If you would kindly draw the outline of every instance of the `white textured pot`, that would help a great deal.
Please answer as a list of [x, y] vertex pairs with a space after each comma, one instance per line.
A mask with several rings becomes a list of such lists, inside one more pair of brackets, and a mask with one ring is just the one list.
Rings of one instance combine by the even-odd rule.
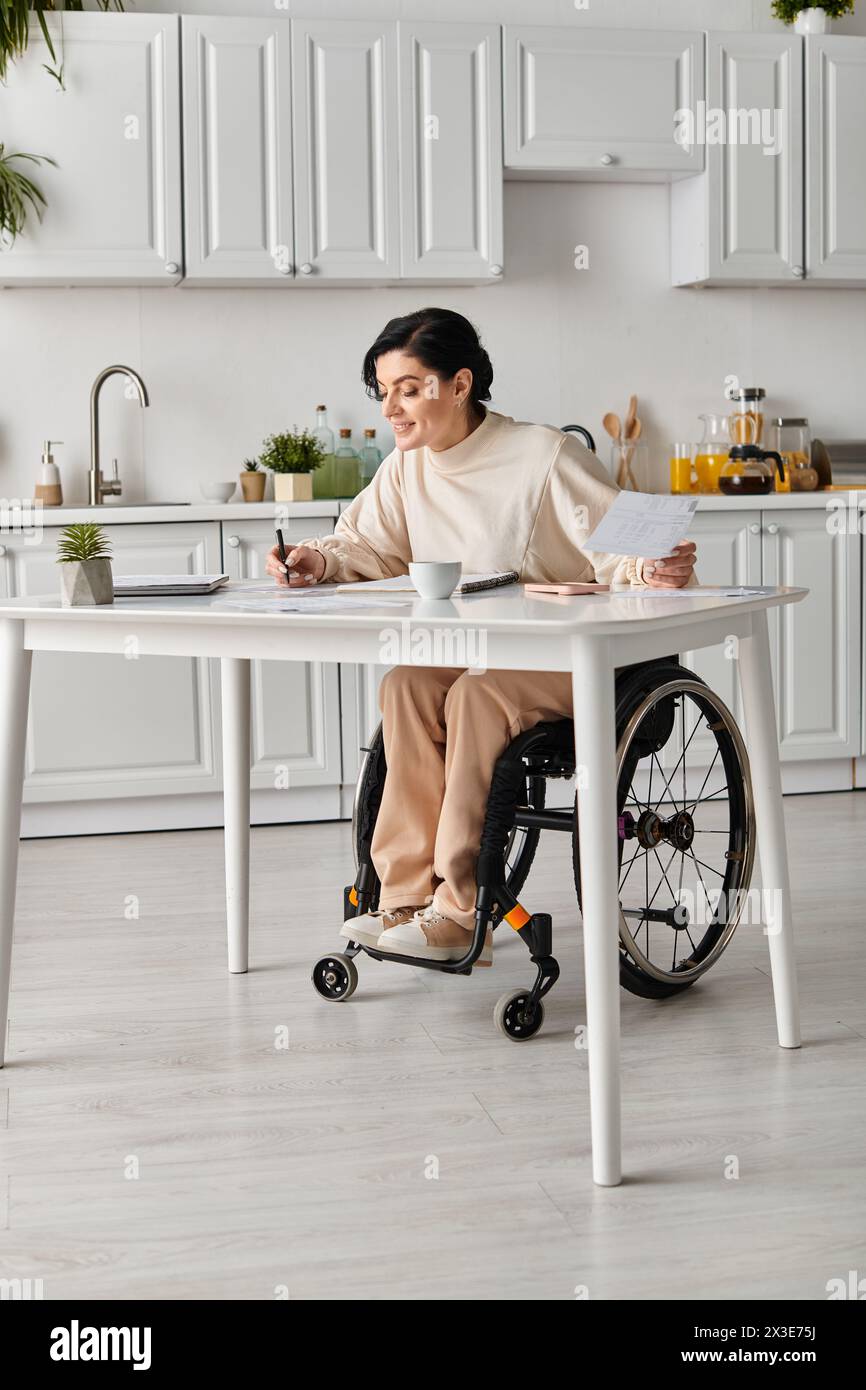
[[96, 557], [85, 561], [68, 561], [59, 563], [61, 579], [61, 596], [62, 606], [93, 606], [110, 605], [114, 601], [112, 568], [110, 557]]
[[811, 7], [801, 10], [797, 15], [794, 26], [797, 33], [803, 35], [814, 35], [827, 33], [827, 17], [825, 11], [819, 7]]
[[274, 501], [313, 501], [312, 478], [312, 473], [274, 473]]

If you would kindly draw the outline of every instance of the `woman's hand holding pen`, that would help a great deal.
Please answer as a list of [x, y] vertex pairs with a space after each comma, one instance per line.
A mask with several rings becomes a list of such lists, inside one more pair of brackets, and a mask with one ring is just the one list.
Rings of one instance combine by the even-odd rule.
[[297, 587], [318, 583], [323, 577], [326, 566], [325, 556], [319, 550], [305, 546], [296, 546], [287, 551], [284, 564], [280, 557], [280, 547], [276, 544], [269, 553], [264, 571], [276, 580], [278, 585]]

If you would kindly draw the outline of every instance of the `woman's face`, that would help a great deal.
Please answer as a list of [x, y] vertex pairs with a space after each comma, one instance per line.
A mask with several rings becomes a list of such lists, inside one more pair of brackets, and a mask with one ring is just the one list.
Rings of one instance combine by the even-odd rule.
[[382, 413], [393, 430], [397, 447], [402, 450], [419, 448], [425, 445], [436, 451], [448, 448], [454, 442], [455, 430], [471, 418], [468, 398], [473, 376], [469, 369], [459, 369], [452, 378], [444, 380], [414, 357], [399, 350], [393, 350], [381, 355], [376, 362], [377, 379], [382, 400]]

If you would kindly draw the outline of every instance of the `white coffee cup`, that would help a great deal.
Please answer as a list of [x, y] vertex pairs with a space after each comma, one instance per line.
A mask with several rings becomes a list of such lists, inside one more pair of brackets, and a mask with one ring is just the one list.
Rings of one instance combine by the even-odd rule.
[[427, 599], [446, 599], [452, 594], [461, 577], [462, 571], [462, 563], [458, 561], [414, 561], [409, 563], [409, 573], [415, 587], [421, 596]]

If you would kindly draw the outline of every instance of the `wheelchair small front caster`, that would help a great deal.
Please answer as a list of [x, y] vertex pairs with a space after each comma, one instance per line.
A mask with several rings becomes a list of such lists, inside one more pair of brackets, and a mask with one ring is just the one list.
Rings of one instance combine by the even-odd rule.
[[494, 1021], [498, 1029], [508, 1038], [515, 1041], [521, 1041], [529, 1039], [541, 1029], [544, 1019], [544, 1010], [541, 1001], [536, 1002], [529, 1012], [526, 1007], [529, 997], [529, 991], [520, 990], [507, 993], [500, 998], [494, 1009]]
[[358, 972], [353, 960], [344, 954], [336, 953], [321, 958], [316, 962], [312, 972], [312, 982], [319, 995], [330, 1002], [340, 1002], [350, 997], [354, 992], [358, 983]]

